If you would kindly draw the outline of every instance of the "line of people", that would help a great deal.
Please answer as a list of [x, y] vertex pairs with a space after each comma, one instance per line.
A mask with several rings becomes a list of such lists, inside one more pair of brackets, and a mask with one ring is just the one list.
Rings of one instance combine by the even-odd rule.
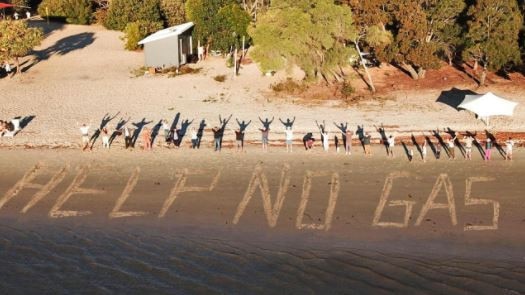
[[[162, 129], [167, 147], [173, 146], [179, 148], [190, 128], [191, 149], [199, 149], [207, 124], [204, 118], [199, 124], [198, 128], [190, 127], [195, 120], [180, 120], [180, 112], [176, 116], [171, 124], [165, 119], [161, 120], [151, 129], [145, 126], [153, 122], [145, 119], [135, 123], [130, 123], [130, 117], [125, 121], [122, 117], [117, 124], [113, 132], [109, 132], [108, 123], [117, 117], [119, 113], [112, 116], [106, 113], [98, 127], [91, 136], [89, 132], [92, 124], [83, 124], [80, 128], [82, 136], [82, 150], [93, 149], [94, 145], [98, 138], [102, 136], [102, 146], [109, 149], [117, 137], [124, 136], [124, 148], [134, 148], [140, 134], [144, 150], [151, 150], [154, 142]], [[456, 159], [455, 149], [457, 145], [466, 159], [472, 160], [472, 147], [476, 146], [486, 161], [490, 160], [492, 147], [496, 147], [505, 158], [511, 161], [513, 148], [515, 141], [509, 137], [505, 144], [504, 150], [497, 142], [494, 136], [487, 131], [483, 147], [481, 142], [476, 139], [476, 133], [467, 132], [460, 143], [457, 132], [450, 129], [443, 131], [447, 134], [442, 136], [439, 130], [432, 130], [429, 135], [422, 133], [424, 140], [419, 142], [413, 134], [410, 142], [418, 151], [423, 161], [427, 159], [427, 146], [431, 149], [438, 160], [441, 156], [442, 148], [450, 159]], [[365, 132], [363, 125], [358, 125], [355, 133], [348, 127], [348, 123], [344, 122], [339, 123], [333, 122], [338, 132], [333, 137], [336, 153], [342, 146], [346, 155], [352, 155], [352, 143], [356, 134], [356, 139], [362, 146], [365, 156], [372, 156], [371, 147], [372, 137], [369, 132]], [[213, 135], [213, 146], [215, 151], [221, 151], [226, 130], [232, 116], [225, 117], [219, 116], [219, 124], [211, 128]], [[294, 133], [293, 127], [296, 117], [284, 119], [278, 118], [282, 125], [287, 153], [293, 151]], [[238, 127], [230, 130], [234, 133], [237, 151], [244, 151], [245, 132], [252, 122], [236, 119]], [[384, 144], [388, 157], [394, 157], [394, 149], [396, 142], [394, 134], [387, 135], [385, 128], [383, 125], [374, 127], [380, 136], [380, 142]], [[268, 150], [270, 129], [275, 117], [263, 119], [259, 116], [262, 148], [263, 152]], [[330, 151], [330, 134], [327, 129], [325, 120], [321, 122], [315, 121], [320, 137], [321, 145], [324, 151]], [[305, 150], [310, 150], [314, 147], [316, 140], [312, 132], [308, 132], [304, 135], [302, 140]], [[414, 157], [414, 150], [403, 140], [399, 140], [410, 162]], [[431, 140], [430, 136], [434, 137], [436, 141]]]

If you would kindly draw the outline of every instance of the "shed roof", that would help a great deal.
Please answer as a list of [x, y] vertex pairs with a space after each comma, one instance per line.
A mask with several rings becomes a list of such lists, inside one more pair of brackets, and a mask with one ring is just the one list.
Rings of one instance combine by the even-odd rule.
[[190, 22], [186, 23], [167, 28], [156, 32], [150, 35], [137, 43], [140, 45], [144, 45], [143, 44], [159, 40], [173, 36], [176, 36], [181, 34], [190, 29], [194, 26], [194, 22]]

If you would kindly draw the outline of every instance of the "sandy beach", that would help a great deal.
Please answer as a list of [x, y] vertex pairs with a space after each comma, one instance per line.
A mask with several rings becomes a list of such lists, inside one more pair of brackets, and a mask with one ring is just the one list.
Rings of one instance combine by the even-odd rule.
[[[293, 97], [276, 97], [269, 86], [287, 77], [286, 72], [264, 77], [253, 63], [245, 65], [234, 79], [222, 58], [214, 57], [192, 66], [201, 72], [173, 77], [145, 75], [137, 77], [132, 73], [143, 66], [143, 53], [124, 51], [119, 32], [93, 26], [33, 23], [46, 28], [46, 38], [30, 57], [22, 59], [24, 74], [0, 79], [2, 92], [0, 119], [26, 118], [27, 125], [13, 138], [0, 138], [0, 253], [1, 293], [125, 293], [131, 288], [137, 293], [178, 294], [198, 293], [263, 294], [284, 292], [292, 294], [342, 293], [525, 294], [524, 244], [525, 212], [523, 193], [525, 114], [525, 89], [503, 82], [477, 90], [470, 81], [454, 90], [445, 80], [442, 89], [395, 90], [382, 91], [388, 99], [348, 105], [332, 99], [310, 105]], [[495, 93], [519, 103], [513, 117], [496, 117], [488, 131], [500, 141], [509, 136], [516, 138], [515, 159], [509, 162], [494, 148], [492, 161], [485, 161], [476, 149], [468, 162], [457, 147], [455, 161], [443, 153], [438, 160], [429, 147], [427, 162], [423, 162], [411, 136], [420, 144], [432, 129], [477, 132], [481, 141], [487, 136], [485, 125], [472, 114], [436, 100], [455, 103], [466, 90]], [[151, 129], [161, 120], [195, 120], [191, 129], [204, 119], [207, 124], [201, 150], [190, 150], [188, 134], [180, 149], [166, 148], [160, 134], [151, 152], [142, 151], [140, 139], [135, 149], [124, 149], [121, 135], [108, 151], [103, 149], [99, 138], [92, 151], [80, 152], [80, 124], [90, 124], [92, 133], [106, 114], [112, 117], [107, 126], [111, 133], [120, 119], [135, 123], [144, 120]], [[383, 124], [387, 133], [396, 135], [395, 158], [388, 158], [382, 145], [374, 144], [371, 157], [366, 157], [356, 138], [351, 156], [336, 152], [332, 140], [329, 153], [321, 150], [316, 122], [325, 120], [331, 138], [341, 135], [333, 123], [347, 122], [352, 131], [362, 124], [378, 144], [381, 136], [374, 127]], [[220, 152], [213, 152], [211, 128], [219, 124], [219, 118], [233, 114], [224, 138], [225, 148]], [[238, 153], [233, 147], [235, 119], [249, 121], [246, 152]], [[283, 125], [277, 120], [296, 116], [294, 152], [285, 153]], [[260, 118], [276, 118], [271, 127], [269, 152], [260, 151]], [[319, 140], [313, 151], [305, 151], [301, 139], [309, 131]], [[225, 82], [214, 81], [216, 75], [228, 75]], [[408, 150], [414, 151], [413, 161], [409, 161]]]
[[[360, 151], [350, 157], [300, 151], [291, 155], [275, 150], [265, 153], [251, 148], [245, 155], [228, 150], [216, 154], [206, 151], [176, 151], [158, 150], [153, 152], [91, 153], [63, 150], [1, 151], [0, 161], [3, 174], [0, 186], [1, 258], [10, 268], [0, 268], [4, 278], [0, 286], [4, 290], [32, 290], [37, 282], [45, 282], [51, 292], [82, 289], [104, 292], [123, 291], [130, 283], [142, 290], [152, 292], [241, 292], [243, 288], [253, 293], [266, 293], [289, 283], [291, 292], [347, 291], [380, 293], [413, 292], [460, 294], [466, 292], [485, 293], [524, 292], [523, 250], [524, 204], [521, 172], [524, 168], [525, 154], [520, 150], [512, 162], [496, 159], [492, 162], [456, 160], [415, 160], [410, 165], [402, 155], [387, 161], [381, 148], [375, 147], [373, 157], [365, 158]], [[62, 269], [71, 273], [68, 280], [59, 275]]]

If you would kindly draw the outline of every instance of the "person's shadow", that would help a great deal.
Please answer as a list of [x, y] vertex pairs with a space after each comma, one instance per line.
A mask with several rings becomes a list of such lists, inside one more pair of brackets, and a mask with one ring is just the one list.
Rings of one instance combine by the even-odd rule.
[[109, 139], [109, 146], [111, 146], [116, 137], [123, 133], [121, 131], [121, 130], [128, 121], [129, 123], [130, 118], [129, 116], [127, 120], [125, 120], [122, 118], [120, 119], [115, 128]]
[[181, 146], [180, 145], [182, 142], [184, 136], [186, 135], [188, 127], [192, 124], [194, 120], [190, 121], [187, 119], [182, 121], [180, 131], [179, 129], [178, 140], [177, 146]]
[[432, 130], [432, 133], [434, 137], [438, 140], [438, 142], [445, 152], [448, 158], [449, 157], [450, 159], [450, 153], [448, 147], [444, 141], [444, 140], [441, 135], [440, 136], [439, 130]]
[[251, 121], [251, 120], [248, 122], [247, 123], [243, 120], [242, 122], [240, 121], [236, 118], [237, 124], [238, 122], [240, 132], [244, 132], [249, 125], [250, 125]]
[[411, 154], [409, 149], [404, 141], [402, 139], [401, 143], [404, 149], [406, 155], [410, 163], [413, 159], [413, 155]]
[[151, 136], [151, 143], [152, 147], [154, 143], [156, 138], [157, 137], [162, 126], [162, 120], [163, 122], [162, 118], [152, 129]]
[[388, 138], [386, 134], [386, 132], [383, 126], [383, 124], [382, 123], [380, 127], [374, 126], [375, 127], [377, 132], [379, 133], [381, 137], [381, 141], [383, 144], [385, 148], [385, 150], [388, 156], [388, 149], [389, 145], [388, 142]]
[[131, 124], [136, 127], [132, 135], [131, 142], [131, 147], [133, 147], [134, 148], [139, 136], [141, 132], [144, 127], [145, 126], [153, 122], [154, 121], [149, 121], [148, 123], [144, 117], [140, 122], [134, 123]]
[[263, 129], [270, 129], [270, 126], [273, 121], [274, 121], [274, 117], [273, 116], [271, 120], [268, 119], [270, 118], [266, 118], [264, 121], [260, 116], [259, 119], [260, 121], [263, 125]]
[[431, 150], [433, 154], [436, 159], [439, 159], [438, 151], [437, 148], [432, 141], [429, 136], [425, 136], [425, 140], [427, 141], [428, 145]]
[[421, 158], [423, 158], [423, 153], [422, 149], [417, 141], [416, 136], [415, 138], [414, 134], [411, 134], [411, 138], [413, 146], [415, 146], [417, 151], [418, 151], [419, 155], [420, 153]]
[[101, 131], [105, 128], [108, 123], [116, 117], [117, 117], [120, 112], [118, 112], [112, 117], [108, 114], [110, 113], [106, 113], [102, 119], [98, 129], [96, 129], [90, 139], [90, 144], [91, 142], [90, 149], [93, 149], [95, 143], [100, 135]]
[[357, 135], [362, 146], [362, 147], [364, 151], [364, 125], [360, 126], [361, 125], [357, 125], [356, 135]]
[[179, 118], [180, 120], [180, 115], [181, 115], [179, 111], [175, 116], [173, 120], [171, 125], [170, 130], [172, 130], [176, 129], [176, 128], [178, 124]]
[[229, 114], [231, 115], [227, 118], [222, 118], [220, 114], [219, 117], [219, 121], [221, 125], [220, 132], [219, 130], [220, 138], [220, 146], [222, 147], [223, 140], [224, 134], [226, 128], [228, 123], [232, 117], [232, 114]]
[[206, 124], [205, 119], [202, 119], [199, 125], [199, 127], [197, 131], [197, 148], [200, 148], [201, 141], [203, 136], [204, 130], [207, 125]]
[[460, 141], [458, 137], [459, 133], [453, 130], [449, 127], [447, 127], [447, 129], [446, 133], [450, 135], [453, 139], [455, 137], [454, 143], [459, 149], [463, 157], [466, 157], [466, 151], [463, 145]]
[[341, 131], [342, 135], [343, 147], [346, 147], [346, 143], [347, 139], [346, 138], [346, 134], [348, 127], [348, 123], [343, 123], [342, 121], [339, 125], [334, 122], [333, 122], [336, 127]]
[[[284, 121], [280, 118], [279, 117], [279, 121], [283, 124], [285, 128], [290, 128], [290, 129], [292, 128], [296, 118], [294, 115], [293, 120], [290, 120], [290, 118], [287, 118], [286, 121]], [[272, 120], [273, 122], [273, 119]]]

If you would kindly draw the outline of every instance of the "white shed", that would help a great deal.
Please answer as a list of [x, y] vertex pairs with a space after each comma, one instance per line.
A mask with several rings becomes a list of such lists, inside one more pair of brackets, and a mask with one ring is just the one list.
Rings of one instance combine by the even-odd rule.
[[187, 63], [188, 57], [189, 55], [193, 54], [192, 31], [193, 33], [194, 23], [190, 22], [157, 31], [137, 43], [144, 46], [145, 62], [145, 66], [150, 67], [178, 67]]

